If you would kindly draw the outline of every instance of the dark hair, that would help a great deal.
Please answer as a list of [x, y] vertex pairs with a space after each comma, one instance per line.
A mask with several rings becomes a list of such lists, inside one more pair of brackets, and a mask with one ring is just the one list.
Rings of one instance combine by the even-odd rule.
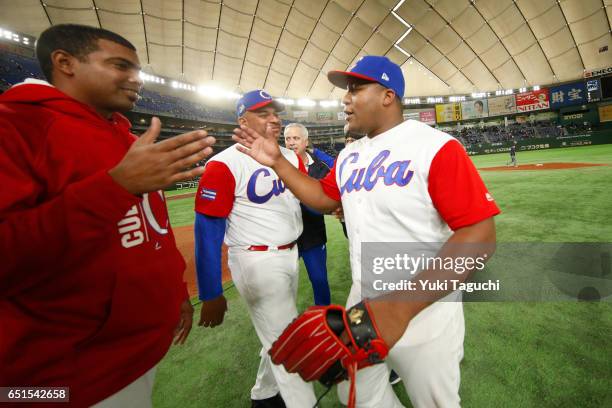
[[474, 103], [475, 107], [477, 104], [480, 104], [481, 107], [484, 107], [484, 105], [482, 101], [478, 100]]
[[51, 58], [51, 54], [57, 50], [63, 50], [82, 61], [86, 59], [87, 55], [99, 49], [97, 42], [100, 38], [114, 42], [132, 50], [137, 51], [133, 44], [123, 37], [113, 32], [103, 29], [89, 26], [73, 24], [61, 24], [53, 26], [42, 32], [36, 42], [36, 55], [44, 75], [49, 82], [52, 82], [52, 76], [53, 64]]

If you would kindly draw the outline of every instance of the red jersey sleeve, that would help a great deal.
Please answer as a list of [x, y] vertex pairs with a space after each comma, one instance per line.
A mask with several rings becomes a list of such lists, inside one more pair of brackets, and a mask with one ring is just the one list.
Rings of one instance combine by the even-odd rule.
[[233, 208], [235, 188], [235, 178], [225, 163], [215, 161], [211, 161], [206, 164], [205, 170], [200, 180], [195, 203], [195, 210], [200, 213], [215, 217], [227, 217]]
[[434, 205], [441, 216], [453, 231], [477, 223], [500, 213], [500, 211], [486, 187], [472, 161], [458, 141], [454, 140], [448, 142], [438, 151], [433, 160], [429, 171], [428, 190]]
[[307, 175], [308, 175], [308, 171], [307, 171], [304, 163], [302, 159], [299, 155], [296, 154], [298, 161], [298, 170], [303, 173]]
[[319, 180], [325, 194], [332, 199], [336, 201], [341, 201], [341, 195], [336, 180], [336, 170], [337, 160], [336, 160], [330, 172], [323, 178]]

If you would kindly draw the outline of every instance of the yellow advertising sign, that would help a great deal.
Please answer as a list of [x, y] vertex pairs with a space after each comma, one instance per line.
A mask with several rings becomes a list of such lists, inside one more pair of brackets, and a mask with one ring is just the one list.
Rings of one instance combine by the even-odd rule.
[[462, 117], [461, 114], [461, 107], [460, 103], [451, 103], [447, 104], [439, 104], [435, 105], [436, 117], [436, 122], [440, 123], [447, 122], [460, 121]]

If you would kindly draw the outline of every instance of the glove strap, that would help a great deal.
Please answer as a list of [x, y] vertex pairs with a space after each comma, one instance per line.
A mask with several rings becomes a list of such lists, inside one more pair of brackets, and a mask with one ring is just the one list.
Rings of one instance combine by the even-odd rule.
[[372, 317], [368, 299], [364, 299], [363, 301], [357, 304], [348, 310], [346, 316], [352, 339], [359, 351], [355, 357], [359, 359], [366, 359], [372, 364], [381, 363], [387, 356], [389, 348], [384, 341]]

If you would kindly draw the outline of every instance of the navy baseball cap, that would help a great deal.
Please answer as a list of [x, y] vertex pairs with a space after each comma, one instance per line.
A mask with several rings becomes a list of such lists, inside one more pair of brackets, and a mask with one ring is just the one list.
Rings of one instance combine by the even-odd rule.
[[346, 89], [350, 78], [355, 78], [378, 83], [385, 87], [393, 90], [398, 98], [403, 98], [405, 87], [404, 77], [400, 67], [384, 56], [363, 56], [357, 62], [349, 71], [330, 71], [327, 75], [330, 82], [336, 86], [341, 88]]
[[238, 101], [236, 105], [236, 113], [239, 118], [247, 111], [254, 111], [266, 106], [271, 105], [279, 112], [285, 110], [285, 105], [275, 100], [264, 90], [257, 89], [245, 93]]

